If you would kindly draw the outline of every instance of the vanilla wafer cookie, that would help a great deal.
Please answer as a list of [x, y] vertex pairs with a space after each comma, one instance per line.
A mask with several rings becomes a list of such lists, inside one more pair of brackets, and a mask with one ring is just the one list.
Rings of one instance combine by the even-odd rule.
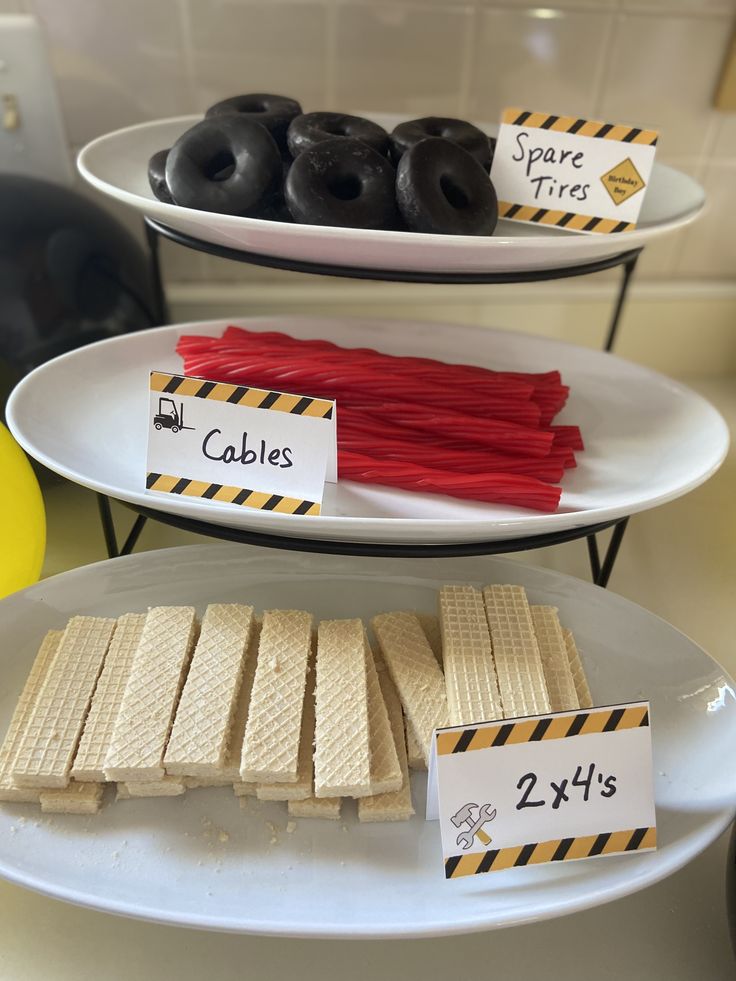
[[408, 718], [404, 717], [404, 723], [408, 762], [409, 768], [415, 770], [427, 770], [427, 763], [424, 758], [424, 754]]
[[371, 795], [382, 794], [399, 790], [403, 782], [403, 776], [400, 764], [392, 726], [384, 699], [372, 651], [366, 634], [364, 634], [364, 642], [366, 669], [368, 715], [370, 749]]
[[311, 648], [312, 614], [301, 611], [268, 610], [264, 614], [258, 652], [258, 657], [242, 751], [240, 776], [244, 782], [297, 782], [299, 747], [307, 669]]
[[186, 788], [182, 777], [178, 777], [166, 775], [160, 779], [149, 781], [138, 780], [126, 782], [125, 787], [130, 798], [145, 798], [178, 796], [184, 793]]
[[148, 612], [115, 724], [104, 768], [107, 780], [132, 781], [157, 781], [164, 777], [163, 757], [184, 678], [188, 667], [196, 632], [195, 612], [193, 607], [155, 607]]
[[439, 619], [436, 615], [418, 612], [414, 615], [416, 615], [429, 644], [440, 666], [442, 666], [443, 662], [441, 629]]
[[502, 719], [502, 710], [489, 631], [481, 592], [471, 586], [446, 585], [440, 589], [439, 602], [445, 677], [450, 725], [459, 725]]
[[67, 786], [72, 762], [93, 694], [116, 623], [114, 619], [78, 616], [68, 622], [56, 654], [48, 669], [11, 768], [11, 778], [17, 785], [50, 788]]
[[580, 707], [566, 646], [556, 608], [551, 606], [540, 606], [532, 605], [530, 608], [536, 637], [542, 660], [549, 698], [551, 712], [574, 710]]
[[71, 770], [72, 779], [78, 781], [105, 781], [104, 765], [122, 698], [145, 621], [145, 614], [127, 613], [118, 618], [102, 671], [98, 680]]
[[592, 697], [579, 652], [571, 630], [563, 628], [563, 635], [571, 671], [579, 703], [579, 708], [588, 709], [593, 707]]
[[39, 802], [39, 792], [38, 788], [27, 788], [17, 787], [13, 782], [11, 776], [12, 766], [39, 693], [49, 667], [58, 649], [63, 633], [59, 630], [52, 630], [47, 632], [41, 644], [12, 716], [10, 724], [0, 749], [0, 801]]
[[551, 712], [541, 655], [537, 642], [526, 592], [521, 586], [509, 585], [491, 585], [484, 588], [483, 593], [504, 719], [511, 719]]
[[449, 725], [445, 680], [416, 614], [403, 612], [381, 614], [373, 618], [372, 625], [391, 678], [397, 690], [405, 712], [421, 748], [425, 763], [428, 764], [433, 729]]
[[185, 789], [195, 789], [228, 786], [232, 786], [232, 780], [219, 774], [214, 776], [192, 777], [182, 777]]
[[[258, 649], [260, 639], [261, 623], [260, 619], [254, 618], [248, 647], [246, 653], [241, 687], [236, 699], [235, 708], [231, 725], [222, 773], [233, 783], [240, 783], [240, 767], [245, 729], [249, 712], [250, 701], [257, 663]], [[248, 786], [254, 788], [255, 784], [249, 782]]]
[[340, 797], [332, 798], [325, 797], [319, 798], [313, 796], [303, 800], [288, 800], [288, 813], [290, 817], [305, 818], [314, 818], [332, 820], [340, 820], [342, 801]]
[[364, 628], [360, 619], [323, 621], [319, 623], [316, 668], [316, 714], [314, 768], [315, 797], [331, 798], [345, 796], [358, 797], [370, 794], [371, 786], [366, 664], [364, 650]]
[[227, 745], [237, 697], [241, 687], [245, 657], [252, 627], [253, 607], [235, 604], [211, 604], [206, 610], [176, 713], [164, 759], [167, 774], [189, 776], [216, 776], [224, 767]]
[[308, 668], [302, 717], [302, 724], [300, 737], [297, 780], [293, 783], [261, 783], [256, 786], [256, 796], [262, 800], [304, 800], [312, 795], [313, 779], [313, 756], [315, 725], [314, 691], [315, 685], [314, 650]]
[[72, 781], [65, 787], [40, 791], [40, 797], [41, 811], [45, 813], [70, 814], [91, 814], [98, 813], [101, 808], [104, 786], [102, 782], [82, 782], [78, 783]]
[[233, 783], [233, 790], [236, 797], [253, 797], [257, 796], [257, 790], [258, 784], [254, 782], [238, 781]]
[[358, 803], [358, 818], [362, 822], [397, 821], [409, 819], [415, 812], [412, 804], [406, 748], [404, 741], [404, 730], [403, 715], [399, 697], [387, 671], [383, 670], [377, 673], [382, 695], [391, 727], [402, 777], [401, 786], [395, 790], [360, 799]]

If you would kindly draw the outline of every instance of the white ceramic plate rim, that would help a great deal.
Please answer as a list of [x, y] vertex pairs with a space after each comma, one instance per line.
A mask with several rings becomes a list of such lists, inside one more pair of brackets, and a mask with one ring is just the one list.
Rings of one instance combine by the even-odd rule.
[[[719, 469], [729, 449], [729, 431], [724, 419], [710, 403], [687, 387], [650, 369], [610, 354], [605, 354], [563, 341], [514, 332], [520, 342], [560, 348], [587, 358], [599, 355], [638, 374], [643, 382], [649, 379], [697, 402], [709, 410], [720, 441], [720, 452], [714, 453], [709, 465], [694, 473], [691, 478], [658, 493], [622, 504], [571, 511], [520, 514], [512, 519], [490, 519], [482, 523], [476, 519], [452, 519], [327, 515], [308, 517], [269, 513], [263, 532], [289, 538], [302, 536], [317, 540], [326, 536], [333, 540], [432, 544], [496, 540], [501, 536], [490, 533], [493, 529], [507, 531], [509, 536], [523, 538], [537, 534], [567, 531], [613, 520], [656, 507], [678, 498], [702, 484]], [[45, 388], [44, 377], [79, 355], [105, 346], [132, 344], [140, 337], [185, 331], [219, 331], [231, 323], [246, 324], [266, 321], [273, 318], [261, 317], [175, 324], [103, 340], [60, 356], [38, 367], [19, 383], [11, 394], [6, 409], [8, 426], [20, 445], [36, 460], [60, 475], [107, 496], [145, 508], [258, 532], [260, 523], [265, 521], [263, 513], [255, 510], [235, 512], [239, 521], [227, 520], [234, 512], [225, 505], [197, 506], [196, 501], [180, 500], [119, 487], [66, 466], [62, 461], [39, 449], [24, 429], [21, 404], [26, 392], [38, 386]], [[488, 340], [496, 333], [510, 336], [505, 332], [463, 324], [463, 330], [474, 331]], [[349, 318], [336, 318], [346, 325], [349, 340]], [[279, 320], [288, 332], [288, 317]], [[446, 325], [431, 325], [441, 330]]]
[[[395, 243], [404, 240], [408, 245], [440, 247], [459, 251], [466, 248], [485, 249], [513, 249], [521, 251], [537, 248], [563, 253], [567, 250], [578, 250], [582, 238], [599, 243], [602, 237], [592, 232], [554, 236], [545, 235], [517, 237], [496, 235], [486, 238], [364, 229], [343, 229], [331, 226], [319, 226], [320, 237], [339, 241], [358, 236], [367, 243]], [[96, 189], [128, 204], [166, 223], [167, 215], [190, 222], [195, 221], [205, 226], [213, 222], [213, 213], [165, 203], [127, 190], [98, 176], [89, 161], [101, 146], [141, 131], [179, 123], [192, 125], [203, 118], [199, 115], [186, 115], [137, 124], [105, 134], [91, 141], [78, 153], [77, 164], [81, 175]], [[641, 225], [621, 239], [622, 251], [637, 247], [644, 240], [659, 234], [678, 229], [697, 219], [705, 205], [704, 198], [700, 205], [664, 221]], [[281, 229], [287, 237], [289, 228], [314, 233], [315, 226], [296, 223], [284, 226], [279, 223], [261, 219], [217, 214], [217, 224], [230, 229]], [[483, 125], [487, 131], [497, 128]], [[237, 242], [230, 247], [237, 249]], [[565, 263], [564, 254], [560, 265]]]
[[[410, 938], [457, 935], [523, 924], [577, 912], [623, 897], [664, 879], [691, 861], [724, 831], [733, 820], [736, 802], [716, 812], [695, 831], [691, 831], [674, 846], [636, 857], [650, 867], [648, 874], [623, 878], [616, 885], [587, 890], [583, 898], [572, 896], [566, 899], [557, 899], [553, 912], [520, 914], [489, 922], [480, 916], [447, 925], [434, 922], [403, 921], [394, 927], [360, 927], [352, 922], [347, 929], [338, 921], [300, 921], [298, 925], [286, 927], [269, 921], [224, 919], [220, 916], [173, 914], [169, 916], [146, 904], [105, 899], [86, 891], [51, 885], [41, 877], [22, 874], [0, 862], [0, 877], [41, 894], [83, 907], [163, 924], [241, 934], [300, 938], [351, 939]], [[715, 660], [686, 635], [660, 617], [624, 598], [554, 570], [532, 569], [512, 560], [494, 558], [493, 565], [510, 569], [505, 581], [518, 581], [524, 574], [543, 575], [550, 587], [557, 582], [568, 583], [577, 590], [590, 595], [605, 593], [607, 604], [620, 610], [622, 618], [632, 609], [639, 611], [696, 647], [722, 674], [724, 679], [733, 687], [735, 683]], [[99, 562], [62, 573], [25, 589], [0, 602], [0, 619], [7, 601], [25, 600], [32, 606], [36, 593], [40, 597], [50, 592], [63, 580], [68, 585], [112, 566], [123, 574], [126, 567], [145, 564], [147, 558], [161, 553], [149, 552]], [[165, 550], [173, 568], [191, 566], [191, 557], [204, 551], [228, 550], [231, 554], [237, 546], [220, 545], [194, 545]]]

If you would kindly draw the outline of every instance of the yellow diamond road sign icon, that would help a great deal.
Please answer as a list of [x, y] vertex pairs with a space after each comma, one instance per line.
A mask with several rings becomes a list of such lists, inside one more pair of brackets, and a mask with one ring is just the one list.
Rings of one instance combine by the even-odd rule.
[[619, 205], [630, 198], [639, 191], [645, 187], [645, 182], [630, 159], [628, 157], [601, 177], [601, 181], [609, 194], [615, 205]]

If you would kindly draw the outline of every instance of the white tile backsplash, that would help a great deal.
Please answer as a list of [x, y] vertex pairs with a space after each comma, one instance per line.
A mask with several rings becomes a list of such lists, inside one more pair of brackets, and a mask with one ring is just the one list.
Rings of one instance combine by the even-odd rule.
[[[711, 200], [709, 213], [693, 228], [663, 238], [645, 251], [637, 278], [712, 277], [732, 278], [736, 272], [733, 238], [723, 214], [736, 203], [736, 114], [713, 110], [712, 98], [736, 15], [736, 0], [566, 0], [546, 6], [523, 0], [215, 0], [0, 0], [0, 13], [35, 12], [46, 29], [70, 142], [77, 146], [106, 131], [143, 120], [199, 111], [221, 98], [244, 91], [276, 91], [299, 98], [306, 109], [331, 108], [456, 115], [495, 121], [502, 107], [512, 104], [658, 127], [662, 132], [659, 155], [697, 178], [702, 174]], [[179, 280], [281, 281], [277, 274], [226, 264], [167, 245], [163, 254], [166, 277]]]
[[211, 104], [229, 96], [251, 92], [272, 92], [296, 98], [308, 110], [323, 108], [326, 99], [327, 27], [327, 9], [325, 4], [309, 2], [276, 2], [272, 0], [244, 3], [239, 0], [186, 0], [190, 26], [191, 56], [197, 110], [203, 111]]
[[669, 156], [693, 156], [703, 150], [712, 114], [711, 104], [730, 34], [730, 19], [721, 17], [699, 18], [664, 15], [623, 15], [618, 20], [599, 107], [600, 117], [611, 122], [624, 122], [661, 130], [659, 149]]
[[72, 143], [82, 144], [102, 133], [145, 120], [191, 112], [191, 87], [184, 59], [180, 11], [178, 0], [72, 0], [32, 0], [33, 8], [45, 27], [51, 51], [52, 63], [57, 80], [69, 138]]
[[468, 55], [466, 48], [469, 36], [466, 29], [471, 12], [469, 7], [445, 7], [379, 3], [339, 5], [337, 12], [335, 66], [336, 104], [345, 109], [357, 108], [423, 115], [457, 115], [460, 111], [463, 62]]
[[539, 17], [537, 10], [502, 10], [494, 9], [481, 12], [475, 49], [474, 74], [470, 102], [470, 115], [479, 120], [497, 121], [503, 108], [517, 105], [529, 109], [589, 117], [594, 112], [598, 81], [608, 38], [613, 25], [613, 15], [587, 11], [558, 11], [555, 18]]
[[702, 181], [707, 195], [707, 210], [701, 219], [692, 226], [685, 239], [674, 271], [678, 278], [736, 278], [736, 232], [733, 218], [736, 213], [736, 164], [711, 163], [706, 171]]

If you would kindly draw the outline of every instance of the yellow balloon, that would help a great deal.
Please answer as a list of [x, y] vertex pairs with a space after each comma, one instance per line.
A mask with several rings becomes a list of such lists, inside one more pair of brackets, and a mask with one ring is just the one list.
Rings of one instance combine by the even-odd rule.
[[38, 581], [40, 574], [45, 551], [46, 531], [45, 512], [41, 491], [31, 466], [24, 453], [6, 428], [0, 423], [0, 598]]

